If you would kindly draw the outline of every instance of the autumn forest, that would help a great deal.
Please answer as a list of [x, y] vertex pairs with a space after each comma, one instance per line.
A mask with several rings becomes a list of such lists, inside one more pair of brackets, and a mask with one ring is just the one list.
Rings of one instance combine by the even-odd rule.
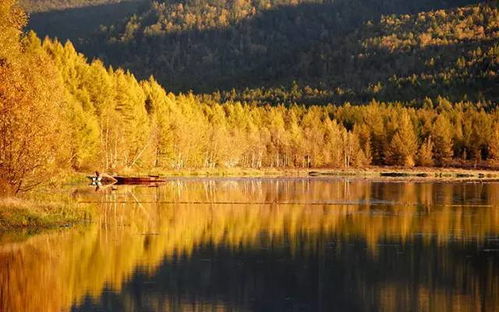
[[499, 156], [498, 64], [499, 60], [499, 11], [494, 3], [414, 1], [374, 1], [262, 0], [208, 1], [186, 0], [145, 2], [140, 12], [113, 25], [103, 26], [91, 36], [73, 43], [48, 37], [42, 38], [27, 29], [28, 15], [15, 0], [3, 0], [0, 4], [0, 168], [1, 186], [18, 192], [31, 189], [39, 183], [42, 176], [55, 169], [86, 171], [98, 168], [115, 172], [127, 167], [146, 171], [151, 168], [362, 168], [371, 166], [430, 167], [468, 166], [497, 167]]
[[0, 0], [0, 311], [183, 311], [187, 312], [240, 311], [427, 311], [494, 312], [499, 300], [499, 1], [469, 0]]

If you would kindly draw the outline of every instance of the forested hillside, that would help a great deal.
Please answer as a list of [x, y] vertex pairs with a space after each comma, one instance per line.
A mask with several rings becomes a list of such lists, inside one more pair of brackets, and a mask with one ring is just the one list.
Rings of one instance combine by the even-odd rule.
[[[402, 101], [422, 105], [426, 97], [434, 99], [441, 95], [453, 100], [489, 101], [488, 106], [496, 107], [499, 96], [497, 84], [499, 45], [499, 16], [497, 8], [483, 5], [447, 10], [425, 12], [414, 15], [385, 16], [377, 23], [368, 22], [352, 34], [348, 36], [335, 48], [319, 45], [312, 49], [310, 58], [317, 68], [331, 68], [314, 83], [312, 78], [309, 82], [314, 88], [307, 87], [302, 84], [283, 82], [286, 87], [246, 90], [237, 94], [225, 92], [223, 96], [228, 98], [271, 103], [280, 102], [319, 103], [333, 102], [342, 104], [344, 101], [365, 102], [373, 98], [386, 101]], [[295, 77], [311, 77], [308, 70], [299, 63], [296, 67], [302, 69]]]
[[42, 37], [48, 36], [54, 38], [58, 38], [63, 41], [69, 40], [82, 47], [86, 46], [89, 39], [99, 31], [103, 25], [112, 25], [120, 22], [136, 12], [141, 10], [141, 7], [146, 4], [149, 0], [96, 0], [92, 1], [74, 0], [25, 0], [21, 2], [23, 8], [29, 12], [30, 16], [27, 28], [34, 30]]
[[[154, 1], [148, 10], [132, 17], [124, 24], [110, 27], [95, 47], [87, 46], [82, 48], [93, 56], [98, 50], [105, 61], [128, 68], [141, 77], [146, 77], [153, 73], [163, 85], [174, 91], [210, 92], [235, 88], [239, 99], [247, 97], [273, 103], [282, 101], [283, 96], [273, 96], [283, 85], [285, 93], [290, 93], [293, 87], [302, 94], [296, 102], [321, 103], [349, 101], [362, 104], [374, 98], [385, 101], [401, 100], [406, 101], [417, 100], [420, 104], [425, 97], [444, 96], [453, 100], [496, 100], [498, 94], [493, 85], [497, 69], [498, 11], [494, 4], [457, 7], [474, 1], [373, 1], [367, 0], [345, 1], [289, 0], [271, 1], [206, 1], [184, 0], [180, 1]], [[106, 53], [102, 53], [102, 40], [108, 40], [109, 46]], [[241, 89], [257, 89], [241, 95]]]
[[[440, 96], [424, 99], [419, 107], [405, 107], [401, 101], [383, 102], [372, 100], [366, 106], [304, 105], [255, 105], [251, 99], [242, 103], [220, 93], [210, 95], [178, 94], [168, 93], [153, 77], [140, 81], [129, 71], [109, 67], [99, 60], [88, 62], [85, 56], [78, 53], [70, 42], [64, 44], [52, 39], [39, 40], [35, 33], [23, 34], [22, 29], [26, 22], [26, 16], [13, 0], [0, 2], [0, 175], [17, 191], [32, 188], [46, 172], [55, 168], [119, 170], [125, 168], [145, 168], [284, 167], [362, 167], [370, 165], [430, 166], [493, 165], [499, 160], [499, 115], [496, 98], [488, 102], [475, 100], [457, 101]], [[422, 40], [435, 46], [453, 44], [457, 38], [496, 37], [497, 27], [491, 32], [489, 25], [462, 31], [455, 24], [440, 37], [414, 39], [411, 35], [395, 37], [380, 25], [377, 34], [361, 44], [368, 48], [378, 47], [379, 51], [410, 51], [414, 45], [422, 45]], [[490, 63], [488, 70], [474, 69], [472, 61], [465, 55], [458, 58], [462, 71], [450, 71], [451, 82], [459, 77], [490, 77], [490, 82], [496, 81], [497, 46], [487, 49], [482, 46], [475, 49], [476, 58]], [[483, 25], [494, 24], [489, 19], [497, 19], [497, 10], [483, 5], [454, 11], [441, 11], [433, 15], [447, 14], [483, 16]], [[408, 26], [401, 22], [414, 16], [384, 18], [383, 25], [392, 23], [402, 28]], [[287, 95], [299, 98], [300, 89], [295, 83]], [[486, 94], [494, 94], [481, 85], [476, 85]], [[413, 92], [410, 86], [401, 91]], [[447, 56], [440, 55], [435, 64]], [[235, 91], [226, 94], [239, 97]], [[284, 104], [286, 99], [273, 99]]]

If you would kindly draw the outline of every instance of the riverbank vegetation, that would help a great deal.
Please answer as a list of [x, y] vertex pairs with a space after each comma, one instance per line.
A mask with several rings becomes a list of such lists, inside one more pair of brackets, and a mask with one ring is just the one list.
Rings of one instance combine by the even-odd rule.
[[[443, 96], [427, 97], [416, 105], [401, 101], [381, 102], [374, 99], [365, 105], [304, 105], [298, 102], [278, 101], [273, 105], [247, 99], [243, 101], [217, 93], [206, 95], [168, 93], [153, 77], [140, 81], [129, 71], [105, 66], [101, 60], [89, 61], [68, 42], [64, 44], [48, 38], [41, 40], [32, 32], [25, 35], [22, 31], [27, 17], [12, 0], [0, 4], [0, 111], [0, 175], [12, 194], [27, 191], [35, 187], [56, 169], [85, 170], [100, 168], [111, 171], [118, 171], [128, 168], [147, 170], [162, 168], [170, 170], [232, 168], [361, 168], [373, 165], [414, 166], [494, 166], [499, 159], [499, 115], [496, 98], [452, 101]], [[418, 20], [435, 19], [452, 20], [467, 16], [463, 21], [467, 25], [477, 20], [478, 26], [471, 28], [494, 44], [486, 51], [473, 55], [490, 63], [486, 73], [477, 68], [476, 74], [496, 78], [497, 31], [497, 9], [487, 5], [478, 5], [473, 7], [418, 15]], [[420, 40], [405, 39], [387, 34], [392, 43], [388, 44], [384, 37], [366, 42], [390, 50], [407, 50], [406, 45], [420, 44]], [[413, 17], [399, 16], [383, 19], [383, 25], [393, 24], [407, 26]], [[474, 34], [450, 32], [445, 42], [474, 39]], [[433, 36], [428, 42], [438, 46], [443, 41]]]
[[25, 229], [36, 230], [48, 229], [62, 227], [68, 227], [78, 223], [90, 221], [93, 213], [88, 207], [84, 208], [72, 202], [59, 199], [43, 200], [38, 196], [37, 200], [26, 198], [4, 197], [0, 198], [0, 233], [4, 231]]

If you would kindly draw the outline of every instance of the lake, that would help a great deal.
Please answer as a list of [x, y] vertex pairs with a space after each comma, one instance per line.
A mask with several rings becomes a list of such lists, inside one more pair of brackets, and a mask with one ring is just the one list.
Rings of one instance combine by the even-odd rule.
[[101, 212], [91, 224], [39, 234], [16, 240], [12, 235], [3, 235], [0, 245], [0, 311], [313, 311], [493, 311], [499, 307], [499, 183], [398, 181], [351, 178], [177, 178], [159, 186], [116, 186], [100, 189], [84, 186], [69, 188], [60, 192], [82, 205], [89, 205]]

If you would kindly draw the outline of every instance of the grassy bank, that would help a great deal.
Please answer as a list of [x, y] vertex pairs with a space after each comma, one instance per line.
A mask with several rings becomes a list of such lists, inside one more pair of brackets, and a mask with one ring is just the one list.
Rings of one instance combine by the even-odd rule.
[[24, 198], [0, 198], [0, 231], [16, 230], [21, 229], [45, 229], [71, 226], [76, 223], [82, 223], [90, 220], [92, 213], [88, 208], [83, 208], [69, 201], [59, 200], [52, 201], [44, 200], [43, 201]]

